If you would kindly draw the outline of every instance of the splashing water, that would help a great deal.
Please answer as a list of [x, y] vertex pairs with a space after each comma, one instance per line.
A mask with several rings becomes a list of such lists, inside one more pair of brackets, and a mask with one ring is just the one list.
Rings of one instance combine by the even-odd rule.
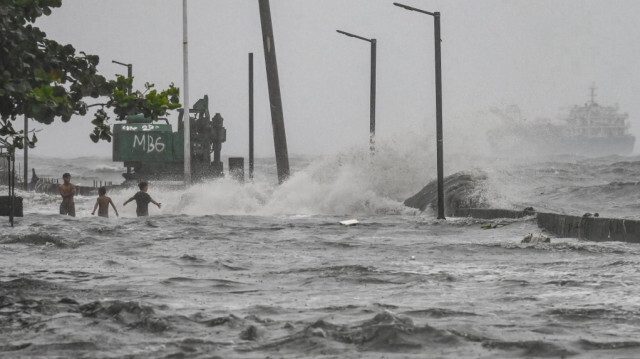
[[[426, 143], [409, 139], [401, 142], [378, 141], [376, 154], [357, 149], [319, 158], [293, 158], [293, 176], [283, 184], [277, 186], [273, 160], [258, 160], [255, 180], [240, 183], [228, 177], [197, 184], [185, 190], [152, 181], [148, 193], [163, 204], [162, 209], [151, 207], [149, 218], [135, 218], [135, 205], [121, 206], [138, 188], [110, 190], [122, 217], [97, 218], [90, 215], [96, 197], [76, 197], [77, 219], [56, 215], [60, 196], [19, 192], [24, 197], [26, 216], [0, 232], [0, 357], [161, 357], [226, 358], [271, 357], [295, 358], [360, 357], [416, 358], [433, 357], [634, 357], [639, 347], [638, 244], [586, 241], [552, 237], [551, 243], [523, 244], [522, 236], [540, 230], [530, 219], [481, 221], [470, 218], [435, 219], [432, 212], [420, 213], [401, 204], [435, 178], [435, 160]], [[506, 208], [526, 205], [569, 211], [581, 211], [598, 207], [602, 214], [638, 215], [640, 163], [636, 158], [579, 159], [565, 158], [509, 161], [466, 154], [448, 154], [445, 158], [446, 175], [462, 170], [485, 172], [487, 180], [477, 184], [489, 204]], [[91, 158], [40, 163], [43, 172], [60, 173], [60, 164], [71, 163], [81, 181], [119, 174], [116, 169]], [[359, 225], [341, 227], [340, 220], [357, 217]]]

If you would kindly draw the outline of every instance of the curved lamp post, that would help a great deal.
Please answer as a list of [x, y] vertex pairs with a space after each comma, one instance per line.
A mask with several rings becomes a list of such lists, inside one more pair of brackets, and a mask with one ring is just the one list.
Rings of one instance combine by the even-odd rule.
[[370, 39], [339, 30], [336, 30], [338, 33], [365, 41], [369, 42], [371, 45], [371, 69], [370, 92], [370, 152], [373, 154], [375, 150], [375, 112], [376, 90], [376, 51], [377, 39]]
[[414, 11], [432, 16], [434, 20], [435, 61], [436, 95], [436, 119], [437, 141], [437, 177], [438, 199], [438, 219], [445, 219], [444, 212], [444, 200], [443, 177], [443, 147], [442, 124], [442, 89], [441, 66], [441, 56], [440, 17], [440, 12], [429, 12], [399, 3], [392, 3], [396, 6], [403, 8], [407, 10]]
[[[128, 78], [132, 78], [132, 64], [128, 64], [117, 61], [116, 60], [112, 60], [112, 64], [113, 63], [128, 67], [127, 68], [127, 74]], [[132, 90], [131, 86], [130, 88], [129, 86], [128, 93], [131, 94]]]

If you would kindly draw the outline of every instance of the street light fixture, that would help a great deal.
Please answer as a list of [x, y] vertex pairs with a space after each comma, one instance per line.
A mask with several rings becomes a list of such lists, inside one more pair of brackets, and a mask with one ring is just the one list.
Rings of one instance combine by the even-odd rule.
[[437, 176], [438, 204], [438, 219], [445, 219], [444, 212], [444, 200], [443, 177], [443, 147], [442, 124], [442, 88], [441, 65], [441, 56], [440, 17], [440, 12], [429, 12], [406, 5], [397, 3], [392, 3], [396, 6], [403, 8], [407, 10], [414, 11], [429, 15], [434, 18], [434, 31], [435, 53], [435, 68], [436, 90], [436, 110], [437, 144]]
[[[112, 64], [113, 63], [128, 67], [127, 68], [127, 74], [128, 78], [132, 78], [132, 64], [128, 64], [117, 61], [116, 60], [112, 60]], [[129, 86], [128, 93], [131, 94], [132, 90], [131, 86], [130, 88]]]
[[370, 152], [373, 154], [375, 150], [375, 112], [376, 90], [376, 55], [377, 39], [370, 39], [346, 32], [339, 30], [335, 30], [339, 33], [347, 36], [356, 38], [365, 41], [369, 42], [371, 45], [371, 69], [370, 92]]

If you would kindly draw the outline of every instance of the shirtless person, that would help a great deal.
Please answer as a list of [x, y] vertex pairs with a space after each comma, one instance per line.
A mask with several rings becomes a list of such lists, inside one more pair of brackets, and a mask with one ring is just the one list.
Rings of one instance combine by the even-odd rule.
[[62, 178], [63, 178], [64, 183], [59, 186], [59, 191], [62, 198], [62, 202], [60, 206], [60, 214], [75, 217], [75, 211], [74, 196], [76, 192], [76, 186], [71, 183], [70, 182], [71, 177], [69, 173], [64, 173]]
[[98, 191], [99, 196], [94, 206], [92, 214], [93, 216], [98, 208], [98, 216], [105, 217], [109, 217], [109, 205], [111, 205], [115, 212], [116, 216], [119, 216], [118, 212], [111, 198], [106, 196], [106, 187], [100, 187]]

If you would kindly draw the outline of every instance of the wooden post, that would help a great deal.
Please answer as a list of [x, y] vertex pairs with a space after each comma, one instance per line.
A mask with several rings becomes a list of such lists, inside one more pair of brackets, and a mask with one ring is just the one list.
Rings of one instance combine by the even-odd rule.
[[280, 89], [274, 38], [270, 10], [269, 0], [258, 0], [260, 13], [265, 61], [270, 102], [275, 152], [278, 178], [279, 183], [283, 183], [289, 176], [289, 166], [288, 153], [284, 123], [282, 103]]

